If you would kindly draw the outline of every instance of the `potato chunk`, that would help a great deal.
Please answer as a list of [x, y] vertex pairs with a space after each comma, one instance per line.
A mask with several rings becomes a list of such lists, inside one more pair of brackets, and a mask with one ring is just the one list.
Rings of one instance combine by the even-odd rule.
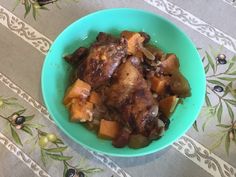
[[158, 95], [164, 95], [166, 91], [166, 87], [169, 83], [169, 77], [153, 77], [151, 81], [151, 87], [152, 91], [156, 92]]
[[143, 43], [145, 39], [144, 37], [140, 35], [141, 34], [137, 32], [123, 31], [121, 34], [122, 37], [126, 39], [127, 43], [127, 50], [128, 54], [132, 54], [136, 56], [136, 53], [139, 57], [140, 53], [138, 50], [138, 47], [140, 43]]
[[179, 70], [179, 62], [175, 54], [168, 54], [166, 59], [163, 61], [162, 62], [162, 67], [163, 71], [169, 74], [171, 74]]
[[70, 115], [71, 113], [70, 120], [73, 122], [81, 122], [92, 121], [93, 115], [93, 104], [89, 102], [85, 102], [83, 103], [79, 101], [81, 100], [73, 99], [72, 103], [70, 107]]
[[75, 83], [67, 89], [63, 102], [64, 104], [68, 106], [73, 98], [77, 98], [83, 100], [87, 99], [88, 95], [89, 96], [91, 88], [91, 86], [87, 83], [79, 79], [77, 79]]
[[159, 102], [159, 108], [162, 113], [167, 117], [169, 117], [172, 110], [172, 107], [177, 104], [175, 104], [176, 102], [176, 98], [177, 100], [176, 96], [170, 96], [168, 97], [167, 97], [163, 99]]
[[120, 129], [120, 126], [118, 122], [114, 121], [110, 121], [103, 119], [102, 119], [100, 123], [99, 133], [98, 136], [105, 139], [112, 139], [116, 138], [119, 133]]
[[93, 103], [93, 104], [97, 105], [101, 104], [102, 101], [100, 96], [97, 92], [93, 91], [92, 91], [89, 97], [89, 102]]

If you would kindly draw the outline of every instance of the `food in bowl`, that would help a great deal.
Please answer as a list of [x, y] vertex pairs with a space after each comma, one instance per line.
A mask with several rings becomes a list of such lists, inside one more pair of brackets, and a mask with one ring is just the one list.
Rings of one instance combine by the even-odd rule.
[[179, 70], [180, 65], [177, 56], [172, 53], [165, 53], [159, 48], [153, 45], [149, 44], [150, 37], [147, 33], [143, 32], [122, 31], [119, 38], [109, 34], [101, 32], [97, 35], [96, 41], [88, 48], [84, 47], [80, 47], [71, 54], [63, 57], [73, 68], [71, 80], [71, 84], [66, 91], [63, 102], [70, 112], [70, 121], [75, 122], [79, 122], [85, 126], [90, 130], [96, 132], [100, 138], [108, 139], [112, 140], [113, 146], [119, 148], [127, 146], [131, 148], [141, 148], [149, 145], [152, 141], [160, 138], [168, 128], [170, 121], [169, 119], [175, 108], [179, 104], [183, 98], [190, 96], [190, 87], [188, 82]]

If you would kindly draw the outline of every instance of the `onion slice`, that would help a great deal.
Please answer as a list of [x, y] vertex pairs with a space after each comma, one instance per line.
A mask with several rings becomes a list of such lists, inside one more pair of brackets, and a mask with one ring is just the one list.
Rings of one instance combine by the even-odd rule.
[[179, 101], [179, 98], [176, 98], [174, 102], [171, 107], [170, 112], [172, 113], [175, 109]]
[[139, 47], [140, 49], [146, 57], [150, 60], [155, 60], [155, 56], [147, 49], [141, 44], [143, 43], [139, 43]]

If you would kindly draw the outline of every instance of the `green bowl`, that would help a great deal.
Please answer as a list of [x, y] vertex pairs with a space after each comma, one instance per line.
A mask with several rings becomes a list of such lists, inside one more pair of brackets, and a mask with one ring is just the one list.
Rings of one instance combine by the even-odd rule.
[[[206, 84], [205, 75], [201, 59], [196, 48], [189, 38], [178, 28], [173, 24], [164, 18], [148, 12], [134, 9], [110, 9], [96, 12], [81, 18], [66, 28], [56, 39], [50, 49], [47, 55], [43, 66], [41, 82], [42, 84], [42, 92], [45, 104], [50, 114], [60, 129], [72, 139], [76, 142], [89, 149], [110, 155], [127, 157], [144, 155], [156, 152], [170, 145], [184, 134], [192, 125], [196, 119], [199, 113], [204, 100]], [[171, 122], [169, 128], [161, 139], [154, 141], [147, 147], [139, 149], [132, 149], [127, 147], [123, 148], [116, 148], [112, 146], [111, 141], [100, 139], [93, 133], [82, 126], [78, 123], [71, 123], [69, 120], [69, 115], [67, 110], [62, 103], [63, 97], [66, 89], [68, 85], [69, 75], [71, 71], [71, 67], [62, 59], [65, 54], [71, 53], [77, 48], [81, 46], [88, 46], [94, 41], [97, 34], [102, 31], [118, 35], [122, 30], [139, 31], [147, 32], [151, 37], [151, 42], [158, 46], [166, 52], [176, 53], [179, 58], [182, 72], [189, 82], [191, 89], [191, 97], [184, 99], [183, 104], [179, 105], [171, 117]]]

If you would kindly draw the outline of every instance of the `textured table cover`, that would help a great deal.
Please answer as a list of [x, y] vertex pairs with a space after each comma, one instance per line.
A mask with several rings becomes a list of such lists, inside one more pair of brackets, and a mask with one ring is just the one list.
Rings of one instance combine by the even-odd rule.
[[[36, 21], [29, 15], [24, 19], [24, 9], [21, 4], [13, 12], [14, 0], [0, 0], [0, 112], [0, 177], [62, 177], [66, 169], [76, 168], [81, 172], [79, 176], [113, 177], [111, 176], [130, 177], [204, 177], [212, 176], [221, 177], [236, 177], [236, 127], [235, 123], [236, 119], [236, 56], [236, 4], [230, 0], [118, 0], [81, 0], [76, 3], [60, 3], [61, 9], [57, 8], [54, 4], [48, 6], [50, 10], [41, 12]], [[194, 126], [182, 137], [169, 147], [160, 152], [141, 157], [131, 158], [122, 158], [107, 156], [93, 152], [73, 142], [58, 129], [44, 106], [41, 94], [40, 78], [42, 65], [46, 54], [52, 42], [63, 29], [74, 21], [90, 13], [103, 9], [125, 7], [143, 9], [165, 17], [184, 30], [197, 46], [202, 59], [207, 77], [207, 92], [204, 106]], [[57, 147], [51, 147], [49, 151], [42, 150], [38, 144], [39, 136], [52, 133], [58, 137]], [[26, 121], [23, 129], [12, 125], [10, 120], [16, 113], [25, 117]]]

